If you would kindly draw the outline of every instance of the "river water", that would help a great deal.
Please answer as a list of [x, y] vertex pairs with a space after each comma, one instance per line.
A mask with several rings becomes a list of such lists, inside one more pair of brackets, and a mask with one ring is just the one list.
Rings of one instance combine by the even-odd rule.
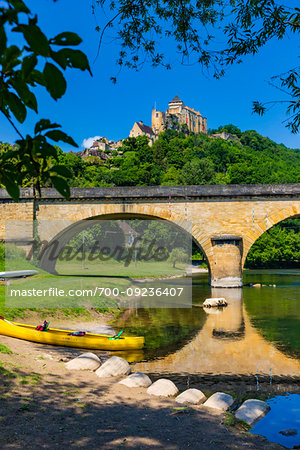
[[[246, 382], [248, 388], [259, 390], [267, 386], [290, 392], [299, 390], [300, 368], [300, 270], [264, 270], [244, 272], [244, 283], [262, 284], [261, 288], [245, 286], [241, 289], [211, 289], [208, 284], [208, 274], [200, 274], [193, 277], [193, 307], [182, 309], [130, 309], [125, 311], [115, 324], [118, 329], [125, 329], [128, 333], [145, 336], [145, 350], [128, 354], [127, 359], [134, 363], [136, 371], [160, 375], [167, 374], [175, 377], [187, 377], [188, 382], [196, 377], [209, 385], [221, 382], [234, 387], [241, 386]], [[228, 303], [228, 307], [221, 309], [202, 309], [202, 302], [209, 297], [225, 297]]]

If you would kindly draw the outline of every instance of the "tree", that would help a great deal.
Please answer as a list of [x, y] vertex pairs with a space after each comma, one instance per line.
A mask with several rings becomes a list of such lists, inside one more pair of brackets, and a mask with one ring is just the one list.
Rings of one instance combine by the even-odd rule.
[[215, 173], [214, 166], [211, 160], [207, 158], [197, 159], [196, 158], [191, 161], [185, 164], [182, 170], [182, 183], [189, 185], [214, 184], [214, 177]]
[[[38, 113], [38, 101], [33, 91], [36, 86], [43, 86], [55, 101], [64, 95], [67, 85], [62, 71], [68, 68], [75, 68], [85, 71], [90, 69], [86, 55], [78, 49], [70, 48], [78, 46], [82, 41], [76, 33], [70, 32], [64, 32], [48, 39], [38, 25], [38, 17], [32, 13], [22, 0], [9, 0], [1, 3], [0, 12], [0, 113], [4, 115], [20, 137], [14, 146], [1, 153], [0, 160], [0, 183], [4, 185], [10, 195], [16, 202], [19, 198], [19, 187], [26, 178], [31, 180], [34, 188], [40, 193], [40, 186], [48, 181], [67, 199], [70, 195], [70, 189], [67, 181], [72, 175], [69, 169], [59, 162], [59, 153], [56, 147], [49, 143], [48, 139], [54, 142], [62, 141], [76, 147], [78, 146], [71, 137], [59, 129], [60, 125], [53, 123], [48, 119], [42, 119], [37, 122], [32, 135], [23, 136], [15, 122], [21, 123], [25, 121], [28, 108]], [[18, 45], [8, 43], [16, 34]]]
[[176, 262], [181, 262], [183, 263], [188, 262], [188, 255], [183, 250], [178, 248], [174, 248], [171, 252], [169, 256], [168, 260], [172, 265], [173, 268], [176, 268]]
[[[169, 70], [171, 66], [166, 57], [160, 50], [160, 43], [170, 40], [181, 58], [181, 62], [189, 64], [197, 62], [205, 68], [212, 69], [214, 77], [219, 78], [224, 74], [227, 66], [240, 62], [245, 55], [258, 53], [272, 38], [279, 40], [292, 34], [298, 34], [300, 30], [300, 9], [295, 6], [286, 6], [281, 0], [231, 0], [226, 3], [220, 0], [205, 0], [195, 2], [191, 0], [160, 0], [144, 2], [140, 0], [123, 0], [119, 3], [112, 0], [92, 0], [92, 12], [97, 14], [97, 6], [105, 10], [108, 20], [102, 28], [96, 27], [100, 34], [98, 54], [99, 53], [105, 32], [109, 29], [110, 36], [114, 26], [115, 36], [112, 42], [119, 41], [120, 51], [116, 62], [120, 69], [124, 66], [139, 71], [148, 60], [153, 66], [163, 65]], [[279, 75], [274, 74], [270, 83], [285, 93], [287, 98], [266, 103], [253, 101], [253, 111], [259, 114], [264, 114], [268, 107], [277, 102], [286, 103], [289, 116], [287, 125], [293, 133], [297, 133], [300, 125], [300, 66], [298, 65]], [[225, 41], [224, 47], [219, 46], [221, 41]], [[116, 83], [116, 75], [111, 80]]]

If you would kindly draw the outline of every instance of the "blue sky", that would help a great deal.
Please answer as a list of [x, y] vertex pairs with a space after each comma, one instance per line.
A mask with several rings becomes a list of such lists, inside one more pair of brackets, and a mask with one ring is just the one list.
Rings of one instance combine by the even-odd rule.
[[[157, 109], [165, 110], [169, 101], [177, 94], [186, 104], [201, 112], [208, 120], [208, 128], [214, 128], [223, 124], [232, 123], [243, 130], [254, 129], [263, 135], [289, 147], [300, 148], [300, 135], [292, 135], [282, 122], [287, 118], [283, 106], [275, 106], [262, 118], [251, 113], [252, 100], [267, 101], [277, 99], [286, 99], [284, 95], [268, 85], [267, 81], [273, 75], [284, 71], [298, 64], [298, 55], [299, 47], [294, 37], [278, 42], [274, 41], [265, 48], [256, 57], [247, 57], [243, 64], [231, 67], [222, 80], [216, 80], [208, 74], [204, 74], [199, 65], [181, 66], [173, 55], [170, 62], [176, 64], [171, 71], [146, 65], [140, 73], [125, 69], [119, 74], [117, 85], [112, 84], [110, 77], [116, 74], [115, 58], [118, 50], [116, 43], [112, 41], [112, 33], [110, 29], [106, 36], [98, 59], [93, 63], [97, 50], [99, 34], [95, 30], [96, 23], [89, 6], [91, 1], [73, 0], [61, 0], [57, 2], [50, 0], [33, 0], [28, 3], [32, 11], [38, 12], [40, 25], [49, 38], [63, 31], [76, 31], [84, 40], [80, 48], [88, 55], [94, 77], [75, 69], [69, 70], [66, 74], [68, 85], [67, 94], [55, 103], [44, 90], [38, 89], [39, 115], [29, 114], [28, 119], [20, 128], [25, 133], [31, 133], [34, 123], [40, 118], [48, 118], [61, 124], [63, 130], [73, 137], [78, 144], [82, 144], [83, 140], [93, 136], [104, 136], [116, 140], [127, 137], [134, 121], [142, 120], [151, 126], [151, 109], [156, 101]], [[0, 140], [12, 143], [16, 138], [15, 132], [1, 116], [0, 121]], [[97, 16], [98, 23], [101, 27], [106, 20], [99, 9]], [[70, 146], [61, 146], [65, 151], [71, 150]], [[164, 51], [168, 51], [168, 44], [164, 43]]]

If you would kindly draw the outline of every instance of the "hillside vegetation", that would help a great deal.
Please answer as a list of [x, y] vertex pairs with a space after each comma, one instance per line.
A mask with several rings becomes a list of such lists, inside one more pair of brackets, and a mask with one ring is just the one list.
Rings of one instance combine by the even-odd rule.
[[300, 183], [300, 151], [288, 148], [260, 135], [255, 131], [248, 131], [242, 132], [236, 127], [230, 125], [219, 129], [224, 129], [236, 135], [236, 139], [227, 141], [217, 138], [211, 138], [203, 134], [197, 135], [186, 135], [181, 132], [169, 130], [159, 135], [158, 139], [151, 148], [146, 137], [128, 138], [118, 150], [124, 153], [119, 156], [115, 150], [114, 155], [104, 163], [98, 158], [93, 157], [82, 159], [74, 153], [61, 153], [60, 160], [70, 168], [74, 175], [71, 184], [75, 187], [165, 185], [235, 184], [247, 184]]

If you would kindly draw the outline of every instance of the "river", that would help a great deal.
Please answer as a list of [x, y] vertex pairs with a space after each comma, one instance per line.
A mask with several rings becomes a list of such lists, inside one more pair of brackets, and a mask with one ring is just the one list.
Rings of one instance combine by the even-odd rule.
[[[193, 277], [193, 307], [181, 309], [130, 309], [125, 311], [115, 324], [118, 329], [123, 329], [132, 334], [145, 336], [146, 347], [144, 351], [128, 355], [128, 359], [135, 364], [134, 370], [157, 375], [167, 374], [176, 377], [199, 378], [209, 384], [219, 382], [230, 384], [235, 381], [235, 387], [247, 383], [247, 387], [258, 389], [268, 386], [281, 386], [281, 390], [295, 391], [299, 388], [300, 366], [300, 269], [294, 270], [264, 270], [244, 272], [244, 284], [261, 284], [260, 288], [245, 286], [241, 289], [211, 289], [208, 284], [208, 274], [200, 274]], [[206, 297], [225, 297], [228, 303], [228, 307], [217, 310], [213, 308], [204, 310], [201, 306]]]

